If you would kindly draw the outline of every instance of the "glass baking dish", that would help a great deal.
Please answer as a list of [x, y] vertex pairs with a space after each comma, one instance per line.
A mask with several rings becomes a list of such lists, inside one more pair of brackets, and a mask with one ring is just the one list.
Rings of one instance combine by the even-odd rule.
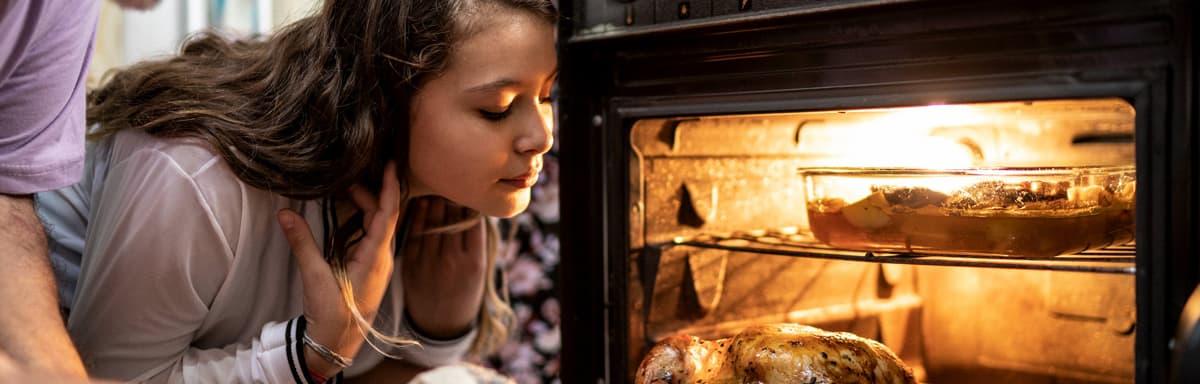
[[1082, 167], [954, 169], [939, 170], [887, 168], [800, 168], [804, 180], [807, 215], [811, 231], [818, 240], [833, 247], [854, 250], [907, 252], [973, 256], [978, 255], [1050, 257], [1127, 243], [1134, 239], [1135, 173], [1133, 165]]

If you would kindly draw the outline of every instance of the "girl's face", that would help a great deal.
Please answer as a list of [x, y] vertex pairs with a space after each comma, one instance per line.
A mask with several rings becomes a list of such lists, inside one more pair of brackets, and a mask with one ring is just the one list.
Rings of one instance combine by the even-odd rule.
[[441, 75], [428, 81], [412, 99], [409, 167], [410, 196], [439, 195], [489, 216], [512, 217], [528, 207], [531, 189], [542, 167], [542, 155], [552, 147], [553, 111], [548, 98], [557, 73], [554, 26], [528, 12], [497, 7], [477, 22], [482, 23], [473, 34], [451, 50], [447, 68]]

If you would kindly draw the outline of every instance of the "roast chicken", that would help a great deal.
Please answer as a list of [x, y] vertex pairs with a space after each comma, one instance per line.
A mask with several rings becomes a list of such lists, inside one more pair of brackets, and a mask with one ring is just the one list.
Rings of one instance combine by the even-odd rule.
[[750, 327], [734, 337], [710, 341], [687, 335], [675, 335], [664, 340], [650, 350], [637, 371], [635, 382], [641, 384], [731, 384], [739, 383], [784, 384], [916, 384], [913, 373], [883, 344], [848, 333], [825, 331], [817, 328], [793, 324], [774, 324]]

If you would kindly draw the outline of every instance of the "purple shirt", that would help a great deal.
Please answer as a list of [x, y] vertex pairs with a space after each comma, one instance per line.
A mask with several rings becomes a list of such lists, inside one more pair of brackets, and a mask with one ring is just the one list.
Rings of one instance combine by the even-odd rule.
[[82, 174], [84, 147], [86, 90], [85, 85], [88, 64], [91, 58], [98, 15], [99, 0], [0, 0], [0, 194], [24, 194], [60, 188], [77, 182]]

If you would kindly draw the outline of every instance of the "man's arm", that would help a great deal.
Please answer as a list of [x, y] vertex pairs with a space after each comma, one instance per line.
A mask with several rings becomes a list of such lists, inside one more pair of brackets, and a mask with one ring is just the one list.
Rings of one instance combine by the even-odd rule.
[[0, 312], [0, 351], [6, 353], [18, 364], [31, 369], [86, 377], [86, 371], [66, 331], [57, 302], [54, 276], [49, 265], [45, 234], [41, 223], [34, 211], [33, 201], [31, 195], [12, 195], [0, 194], [0, 303], [4, 303], [4, 307]]

